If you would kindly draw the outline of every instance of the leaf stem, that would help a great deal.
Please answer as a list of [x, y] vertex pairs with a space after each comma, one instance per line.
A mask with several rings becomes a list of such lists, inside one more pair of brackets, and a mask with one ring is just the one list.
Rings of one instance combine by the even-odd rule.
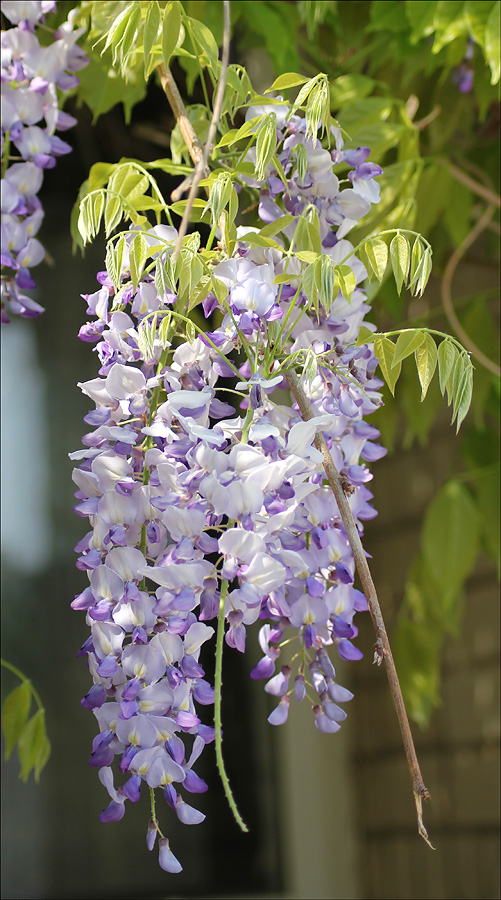
[[43, 713], [45, 709], [39, 694], [29, 678], [15, 666], [2, 658], [0, 661], [1, 666], [7, 669], [17, 676], [20, 680], [22, 682], [27, 684], [38, 707]]

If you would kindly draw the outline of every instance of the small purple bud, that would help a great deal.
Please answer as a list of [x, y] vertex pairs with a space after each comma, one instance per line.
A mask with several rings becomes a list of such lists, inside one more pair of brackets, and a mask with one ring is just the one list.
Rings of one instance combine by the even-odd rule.
[[146, 838], [147, 847], [149, 851], [153, 851], [156, 840], [157, 832], [157, 827], [154, 821], [151, 819], [148, 825], [147, 833]]
[[298, 675], [295, 679], [295, 685], [294, 692], [296, 701], [301, 702], [306, 695], [306, 690], [305, 683], [303, 675]]

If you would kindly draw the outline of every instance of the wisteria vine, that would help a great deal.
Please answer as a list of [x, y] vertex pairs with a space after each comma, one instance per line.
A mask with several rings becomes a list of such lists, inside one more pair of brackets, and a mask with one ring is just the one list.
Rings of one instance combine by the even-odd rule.
[[[13, 25], [1, 34], [1, 102], [2, 110], [1, 158], [1, 322], [8, 323], [10, 314], [33, 318], [43, 312], [43, 307], [24, 292], [37, 286], [29, 270], [45, 258], [45, 249], [36, 236], [42, 223], [44, 213], [38, 194], [42, 185], [45, 170], [55, 167], [58, 156], [71, 152], [71, 146], [54, 133], [72, 128], [77, 120], [60, 108], [60, 94], [75, 88], [80, 83], [75, 73], [88, 64], [88, 58], [76, 42], [86, 29], [73, 27], [77, 9], [70, 11], [66, 21], [55, 31], [45, 24], [45, 16], [57, 8], [54, 0], [14, 2], [3, 0], [0, 11]], [[41, 27], [53, 40], [47, 45], [40, 45], [39, 38]]]
[[[178, 310], [171, 262], [178, 234], [173, 226], [135, 227], [119, 238], [120, 253], [110, 257], [114, 269], [98, 273], [99, 290], [85, 296], [89, 318], [79, 337], [93, 343], [101, 364], [97, 378], [79, 385], [96, 406], [84, 419], [94, 429], [83, 437], [85, 449], [73, 453], [78, 515], [89, 518], [92, 529], [77, 546], [79, 568], [88, 571], [89, 585], [71, 605], [86, 612], [91, 635], [82, 648], [94, 682], [82, 705], [93, 710], [99, 725], [90, 760], [112, 799], [100, 818], [107, 822], [123, 817], [126, 800], [137, 802], [143, 780], [153, 793], [159, 787], [182, 823], [197, 824], [205, 817], [181, 795], [207, 790], [192, 768], [207, 742], [220, 741], [220, 728], [203, 721], [199, 706], [212, 706], [215, 697], [199, 661], [201, 645], [214, 636], [213, 620], [229, 646], [244, 652], [247, 626], [260, 620], [259, 640], [263, 656], [251, 673], [278, 702], [268, 721], [275, 726], [286, 722], [291, 698], [311, 701], [315, 726], [323, 733], [336, 733], [346, 716], [344, 705], [353, 694], [337, 682], [329, 647], [346, 660], [360, 659], [354, 613], [368, 608], [364, 595], [354, 587], [354, 557], [337, 507], [323, 478], [322, 457], [311, 442], [321, 431], [339, 470], [360, 534], [365, 520], [375, 516], [368, 484], [373, 476], [366, 465], [384, 456], [377, 429], [363, 419], [382, 404], [373, 345], [355, 343], [369, 309], [361, 285], [367, 274], [345, 235], [379, 198], [379, 167], [367, 162], [368, 148], [345, 152], [340, 130], [333, 129], [336, 148], [330, 153], [307, 130], [306, 122], [283, 104], [273, 111], [280, 176], [270, 161], [263, 178], [246, 180], [259, 194], [259, 215], [266, 224], [275, 223], [273, 247], [255, 245], [253, 232], [242, 228], [232, 257], [219, 248], [206, 268], [213, 287], [201, 301], [206, 324], [203, 329]], [[348, 296], [331, 286], [314, 305], [304, 289], [304, 264], [295, 252], [298, 232], [311, 217], [316, 217], [326, 267], [347, 264], [354, 280]], [[303, 384], [315, 415], [306, 423], [291, 398], [283, 400], [288, 367], [303, 363]], [[160, 865], [170, 873], [181, 870], [153, 811], [148, 833], [148, 848], [160, 837]], [[150, 261], [134, 284], [138, 243]], [[350, 167], [345, 187], [332, 169], [341, 162]], [[112, 764], [117, 756], [124, 783], [115, 788]], [[197, 255], [199, 235], [190, 235], [185, 253]], [[226, 399], [236, 396], [241, 414]], [[216, 683], [216, 707], [220, 711], [219, 687]]]

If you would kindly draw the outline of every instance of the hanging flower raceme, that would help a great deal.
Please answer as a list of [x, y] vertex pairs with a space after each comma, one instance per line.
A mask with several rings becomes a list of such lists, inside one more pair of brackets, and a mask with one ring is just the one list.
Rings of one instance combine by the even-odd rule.
[[[269, 222], [287, 216], [270, 246], [256, 246], [247, 230], [230, 259], [214, 253], [205, 265], [212, 287], [201, 307], [217, 326], [199, 330], [177, 307], [173, 251], [178, 234], [173, 227], [136, 225], [123, 237], [112, 267], [98, 275], [99, 289], [85, 296], [89, 318], [79, 336], [94, 345], [100, 364], [97, 377], [79, 386], [95, 405], [84, 420], [93, 429], [83, 437], [84, 449], [72, 454], [78, 514], [90, 520], [90, 530], [77, 546], [79, 568], [87, 572], [89, 584], [71, 605], [85, 612], [91, 633], [80, 653], [86, 656], [93, 683], [82, 704], [93, 711], [99, 728], [90, 759], [111, 799], [101, 817], [104, 822], [122, 818], [126, 800], [137, 801], [144, 781], [152, 793], [159, 787], [182, 823], [195, 824], [205, 818], [185, 797], [207, 789], [192, 767], [215, 732], [199, 708], [214, 704], [214, 692], [200, 663], [200, 647], [215, 634], [211, 624], [221, 608], [226, 621], [226, 644], [244, 652], [248, 625], [259, 621], [262, 657], [250, 677], [267, 679], [265, 690], [279, 701], [269, 720], [274, 726], [286, 722], [291, 698], [311, 700], [316, 728], [323, 732], [337, 731], [346, 714], [342, 706], [353, 695], [338, 683], [327, 648], [335, 647], [342, 660], [357, 660], [355, 612], [368, 608], [364, 596], [354, 588], [354, 559], [335, 500], [323, 483], [322, 458], [313, 441], [322, 432], [344, 481], [357, 527], [375, 515], [367, 485], [372, 476], [366, 465], [383, 455], [378, 431], [363, 418], [382, 404], [372, 345], [355, 346], [358, 333], [369, 308], [360, 285], [367, 274], [344, 235], [379, 197], [375, 181], [380, 169], [367, 162], [367, 150], [344, 151], [339, 134], [333, 154], [304, 134], [304, 122], [294, 117], [279, 135], [277, 152], [287, 183], [271, 168], [260, 185], [262, 217]], [[327, 272], [346, 263], [353, 275], [350, 291], [331, 284], [330, 296], [313, 296], [307, 268], [296, 251], [298, 232], [312, 208], [315, 212]], [[295, 403], [284, 394], [284, 371], [299, 362], [303, 368], [303, 383], [315, 416], [303, 422]], [[160, 865], [171, 873], [181, 870], [152, 809], [147, 846], [160, 837]], [[219, 396], [230, 380], [241, 405], [238, 412]], [[341, 162], [352, 170], [344, 189], [333, 169]], [[144, 251], [139, 277], [135, 255], [138, 239]], [[247, 361], [236, 368], [233, 351], [244, 351]]]
[[43, 261], [45, 250], [36, 236], [43, 220], [43, 210], [38, 195], [43, 179], [44, 170], [55, 166], [58, 157], [71, 151], [71, 147], [54, 133], [64, 131], [76, 124], [76, 119], [61, 110], [57, 91], [69, 91], [78, 85], [79, 79], [74, 73], [85, 66], [89, 60], [75, 42], [85, 29], [74, 29], [75, 10], [70, 11], [67, 21], [53, 34], [53, 43], [41, 47], [37, 34], [37, 26], [44, 23], [46, 14], [55, 11], [56, 2], [2, 2], [2, 13], [14, 26], [1, 34], [2, 52], [1, 75], [2, 124], [1, 233], [2, 244], [1, 309], [2, 322], [9, 322], [9, 313], [31, 318], [40, 314], [44, 308], [23, 292], [36, 287], [29, 269]]

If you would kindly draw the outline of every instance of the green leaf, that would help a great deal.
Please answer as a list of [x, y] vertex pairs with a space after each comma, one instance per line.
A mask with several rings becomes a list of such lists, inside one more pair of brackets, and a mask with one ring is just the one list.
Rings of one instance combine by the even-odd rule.
[[430, 36], [435, 31], [434, 24], [435, 15], [437, 4], [437, 0], [420, 0], [420, 3], [415, 0], [406, 0], [405, 4], [406, 14], [412, 29], [410, 37], [411, 44], [415, 44], [424, 37]]
[[222, 304], [228, 294], [229, 290], [225, 283], [218, 279], [216, 276], [212, 275], [212, 289], [219, 303]]
[[158, 337], [161, 345], [164, 350], [170, 346], [169, 333], [170, 326], [172, 318], [171, 314], [167, 313], [162, 319], [158, 331]]
[[135, 1], [128, 4], [112, 22], [108, 29], [106, 39], [101, 55], [110, 47], [115, 51], [123, 38], [131, 16], [136, 6]]
[[284, 215], [269, 223], [260, 229], [260, 234], [266, 237], [273, 237], [288, 226], [294, 221], [294, 216], [288, 215]]
[[209, 67], [216, 78], [218, 75], [219, 60], [218, 57], [218, 46], [211, 30], [205, 24], [197, 19], [184, 16], [184, 21], [193, 38], [198, 54], [200, 64]]
[[143, 68], [137, 69], [129, 69], [125, 78], [112, 64], [111, 56], [107, 53], [103, 58], [91, 54], [89, 64], [79, 72], [80, 83], [78, 90], [78, 99], [85, 102], [93, 114], [93, 125], [99, 116], [107, 112], [118, 103], [123, 103], [126, 123], [130, 123], [132, 108], [146, 96], [146, 85], [143, 75]]
[[413, 296], [421, 296], [425, 290], [432, 268], [432, 256], [430, 247], [426, 247], [423, 258], [421, 261], [419, 268], [419, 276], [416, 284], [413, 290]]
[[415, 357], [418, 374], [421, 386], [421, 402], [425, 397], [437, 364], [437, 350], [435, 342], [429, 333], [424, 333], [422, 342], [415, 351]]
[[410, 246], [406, 237], [402, 233], [397, 233], [392, 240], [390, 244], [390, 256], [398, 293], [400, 294], [402, 284], [406, 283], [409, 270], [410, 260]]
[[18, 739], [27, 720], [29, 714], [31, 703], [31, 691], [28, 683], [24, 681], [11, 692], [7, 696], [2, 707], [2, 728], [6, 744], [5, 753], [5, 759], [8, 759]]
[[442, 48], [459, 37], [468, 34], [468, 24], [464, 12], [464, 0], [438, 0], [434, 21], [435, 35], [432, 50], [433, 55], [439, 53]]
[[381, 238], [374, 238], [364, 243], [364, 250], [370, 264], [372, 270], [381, 283], [385, 273], [388, 259], [388, 246]]
[[134, 289], [137, 289], [148, 254], [148, 245], [145, 237], [142, 233], [138, 233], [134, 238], [130, 247], [130, 268], [131, 278]]
[[20, 777], [23, 781], [27, 781], [30, 772], [40, 758], [43, 758], [46, 739], [44, 713], [43, 709], [39, 709], [25, 724], [19, 736], [17, 744], [18, 754], [21, 765]]
[[378, 359], [379, 365], [385, 380], [393, 396], [396, 383], [400, 374], [401, 368], [401, 362], [393, 366], [393, 361], [395, 349], [393, 342], [385, 337], [377, 337], [374, 342], [374, 351], [375, 355]]
[[181, 8], [178, 0], [170, 0], [165, 7], [162, 26], [162, 53], [164, 66], [168, 67], [171, 56], [177, 45], [179, 37], [181, 25]]
[[469, 26], [471, 34], [475, 42], [485, 51], [486, 31], [489, 18], [496, 5], [496, 0], [466, 0], [465, 5], [465, 16]]
[[477, 498], [484, 543], [487, 551], [496, 564], [499, 578], [501, 574], [501, 548], [499, 507], [500, 509], [500, 481], [499, 458], [497, 468], [493, 471], [486, 473], [481, 472], [477, 480]]
[[285, 73], [279, 76], [273, 83], [270, 88], [266, 89], [265, 94], [275, 90], [284, 90], [306, 83], [309, 79], [296, 73]]
[[396, 342], [393, 361], [393, 365], [409, 356], [423, 343], [424, 335], [422, 331], [418, 329], [413, 329], [400, 334]]
[[357, 340], [355, 346], [359, 346], [365, 344], [373, 343], [376, 339], [377, 335], [369, 329], [362, 325], [359, 330]]
[[159, 5], [157, 0], [154, 0], [148, 4], [144, 27], [144, 76], [146, 80], [157, 63], [157, 58], [152, 51], [154, 46], [157, 42], [160, 25], [161, 14]]
[[40, 744], [34, 767], [34, 773], [35, 783], [39, 782], [40, 775], [50, 756], [51, 750], [51, 745], [45, 730], [45, 721], [44, 724], [44, 738]]
[[469, 361], [465, 364], [463, 372], [453, 399], [453, 412], [452, 423], [456, 417], [457, 421], [456, 433], [458, 433], [461, 424], [468, 412], [471, 402], [473, 383], [473, 367]]
[[449, 339], [444, 339], [440, 344], [438, 348], [439, 385], [443, 396], [459, 354], [459, 352], [454, 344]]
[[[407, 710], [409, 714], [422, 728], [426, 727], [433, 710], [441, 704], [439, 691], [440, 683], [440, 656], [441, 636], [436, 629], [430, 629], [429, 624], [416, 622], [401, 618], [392, 639], [396, 667]], [[414, 0], [414, 5], [421, 5]]]
[[409, 289], [411, 289], [418, 281], [422, 265], [425, 247], [419, 237], [417, 237], [414, 242], [411, 257], [411, 263], [409, 281]]
[[264, 180], [266, 173], [266, 169], [274, 154], [276, 147], [276, 114], [273, 112], [264, 117], [260, 125], [256, 141], [256, 177], [260, 180]]
[[468, 490], [458, 481], [450, 480], [437, 494], [427, 509], [421, 536], [421, 544], [425, 564], [439, 590], [455, 593], [460, 589], [465, 579], [470, 573], [477, 557], [479, 534], [479, 516], [475, 505]]
[[501, 9], [501, 2], [498, 0], [494, 6], [488, 20], [486, 28], [485, 45], [486, 56], [491, 70], [491, 84], [494, 85], [498, 83], [500, 79], [500, 70], [501, 66], [500, 57], [500, 31]]
[[206, 298], [211, 288], [212, 279], [210, 275], [203, 275], [195, 288], [190, 295], [188, 306], [188, 313]]
[[356, 285], [356, 276], [350, 267], [346, 265], [337, 265], [335, 268], [335, 277], [342, 294], [349, 303], [351, 303], [351, 298]]

